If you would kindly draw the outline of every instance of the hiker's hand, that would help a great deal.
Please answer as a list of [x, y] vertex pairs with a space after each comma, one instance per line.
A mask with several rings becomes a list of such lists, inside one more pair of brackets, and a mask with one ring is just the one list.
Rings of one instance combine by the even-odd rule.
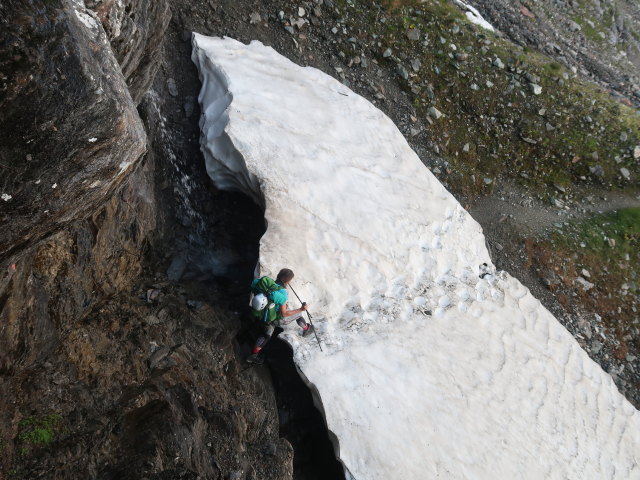
[[306, 311], [308, 308], [307, 304], [305, 303], [307, 302], [303, 302], [301, 308], [301, 310]]

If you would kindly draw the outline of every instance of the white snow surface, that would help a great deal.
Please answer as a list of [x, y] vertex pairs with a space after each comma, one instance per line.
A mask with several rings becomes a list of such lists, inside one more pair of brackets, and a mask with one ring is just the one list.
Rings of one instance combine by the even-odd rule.
[[295, 363], [318, 396], [329, 428], [337, 438], [336, 452], [350, 476], [356, 479], [563, 479], [640, 478], [640, 415], [618, 391], [610, 376], [589, 358], [566, 329], [515, 279], [503, 271], [480, 280], [479, 265], [490, 261], [481, 228], [420, 161], [391, 120], [369, 102], [318, 69], [298, 66], [257, 41], [247, 46], [234, 40], [193, 35], [193, 58], [201, 73], [202, 145], [209, 174], [220, 188], [242, 190], [264, 204], [268, 228], [260, 243], [260, 272], [274, 276], [284, 266], [295, 270], [294, 289], [309, 304], [324, 352], [320, 351], [313, 335], [303, 338], [298, 327], [287, 326], [283, 337], [293, 346]]
[[485, 20], [477, 9], [461, 0], [453, 0], [455, 4], [465, 11], [465, 15], [470, 22], [473, 23], [493, 32], [495, 29], [489, 22]]

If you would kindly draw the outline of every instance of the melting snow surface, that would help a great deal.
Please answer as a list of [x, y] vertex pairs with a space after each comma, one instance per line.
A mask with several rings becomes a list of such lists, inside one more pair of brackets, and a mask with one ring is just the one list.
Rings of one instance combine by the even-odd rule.
[[455, 4], [465, 11], [466, 16], [469, 21], [484, 28], [493, 32], [494, 28], [490, 23], [485, 20], [476, 8], [460, 0], [453, 0]]
[[479, 265], [490, 261], [481, 228], [423, 165], [391, 120], [366, 100], [320, 70], [300, 67], [258, 42], [245, 45], [231, 39], [209, 38], [195, 34], [193, 56], [202, 80], [202, 146], [209, 173], [219, 187], [244, 191], [265, 205], [268, 228], [260, 244], [260, 272], [273, 275], [285, 265], [297, 273], [293, 285], [299, 295], [309, 303], [324, 351], [320, 352], [314, 336], [302, 338], [298, 327], [288, 326], [283, 336], [293, 345], [295, 361], [309, 383], [317, 389], [329, 429], [337, 436], [337, 455], [354, 479], [544, 479], [640, 478], [640, 414], [617, 390], [610, 376], [588, 358], [575, 340], [523, 285], [503, 271], [480, 280]]

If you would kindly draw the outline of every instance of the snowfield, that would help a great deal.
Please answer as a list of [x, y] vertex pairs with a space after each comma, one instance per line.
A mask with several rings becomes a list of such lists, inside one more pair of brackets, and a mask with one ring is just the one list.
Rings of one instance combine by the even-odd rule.
[[260, 244], [260, 273], [274, 276], [282, 266], [294, 269], [293, 287], [309, 305], [324, 351], [320, 351], [313, 335], [303, 339], [297, 326], [287, 326], [283, 336], [293, 347], [296, 364], [318, 395], [329, 429], [336, 435], [336, 453], [353, 479], [600, 479], [605, 478], [640, 479], [640, 414], [618, 391], [610, 376], [594, 363], [558, 321], [518, 281], [503, 271], [479, 279], [479, 266], [486, 261], [492, 269], [481, 228], [420, 161], [391, 120], [369, 102], [329, 76], [313, 68], [298, 66], [256, 41], [247, 46], [234, 40], [193, 36], [193, 56], [202, 80], [201, 143], [210, 176], [220, 188], [241, 190], [264, 205], [268, 228]]

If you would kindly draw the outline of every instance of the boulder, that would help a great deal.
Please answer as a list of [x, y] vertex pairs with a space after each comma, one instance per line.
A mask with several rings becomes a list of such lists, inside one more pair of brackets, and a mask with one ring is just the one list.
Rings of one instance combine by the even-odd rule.
[[0, 178], [0, 193], [6, 201], [0, 201], [0, 259], [46, 237], [70, 221], [87, 216], [97, 210], [122, 182], [146, 151], [146, 134], [119, 65], [112, 52], [106, 33], [94, 12], [71, 2], [24, 2], [20, 0], [9, 0], [0, 4], [0, 58], [7, 59], [2, 69], [6, 78], [0, 100], [0, 131], [4, 140], [0, 145], [0, 163], [3, 169]]

